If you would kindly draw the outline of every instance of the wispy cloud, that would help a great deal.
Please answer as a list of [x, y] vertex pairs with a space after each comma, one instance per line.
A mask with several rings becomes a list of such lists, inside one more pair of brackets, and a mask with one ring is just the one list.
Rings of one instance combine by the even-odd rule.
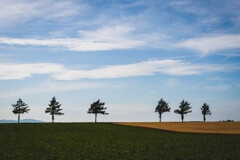
[[204, 55], [210, 54], [215, 52], [221, 50], [229, 49], [240, 48], [240, 35], [223, 35], [219, 36], [205, 37], [189, 39], [184, 41], [177, 44], [175, 45], [178, 47], [186, 48], [187, 49], [191, 49], [200, 52]]
[[45, 19], [57, 19], [76, 15], [86, 7], [84, 5], [80, 6], [73, 3], [74, 2], [67, 1], [45, 0], [34, 1], [26, 0], [22, 1], [14, 0], [8, 1], [10, 0], [1, 0], [0, 3], [0, 23], [1, 25], [5, 25], [25, 22], [34, 18]]
[[225, 78], [219, 77], [211, 77], [207, 79], [215, 81], [220, 81], [224, 79]]
[[11, 90], [2, 92], [0, 94], [0, 98], [16, 97], [28, 95], [45, 93], [54, 92], [61, 92], [68, 91], [92, 89], [101, 88], [105, 88], [108, 86], [115, 87], [117, 86], [112, 85], [108, 85], [104, 83], [90, 82], [53, 82], [49, 81], [38, 85], [35, 87], [20, 89], [19, 89], [12, 91]]
[[171, 78], [172, 79], [168, 79], [166, 83], [167, 86], [172, 87], [177, 87], [175, 86], [179, 85], [179, 81], [177, 79]]
[[222, 54], [218, 54], [216, 55], [225, 56], [227, 58], [231, 58], [240, 57], [240, 54], [234, 53], [220, 53]]
[[[216, 53], [217, 51], [231, 49], [240, 48], [240, 35], [227, 35], [207, 37], [194, 38], [186, 40], [182, 42], [175, 43], [168, 41], [168, 36], [162, 36], [156, 33], [142, 34], [132, 33], [136, 30], [129, 26], [110, 26], [91, 31], [85, 30], [79, 30], [78, 33], [80, 37], [78, 38], [68, 38], [38, 39], [16, 38], [0, 37], [0, 44], [8, 45], [31, 46], [40, 46], [55, 47], [69, 50], [74, 51], [99, 51], [108, 50], [129, 49], [133, 49], [141, 47], [160, 48], [167, 49], [167, 50], [175, 48], [184, 48], [194, 50], [200, 52], [204, 56], [210, 54]], [[229, 56], [240, 56], [237, 54], [229, 54]]]
[[67, 80], [90, 79], [99, 79], [114, 78], [118, 78], [138, 76], [145, 76], [154, 75], [157, 73], [179, 76], [196, 75], [201, 74], [207, 72], [216, 72], [227, 71], [233, 68], [228, 66], [218, 65], [209, 65], [193, 64], [179, 60], [168, 60], [153, 60], [145, 61], [133, 64], [121, 65], [114, 65], [102, 67], [95, 69], [88, 70], [74, 69], [69, 69], [65, 66], [60, 64], [48, 63], [19, 64], [1, 64], [0, 67], [1, 68], [0, 73], [0, 80], [17, 79], [23, 79], [31, 76], [34, 74], [48, 74], [55, 79], [60, 80]]
[[216, 90], [218, 91], [221, 90], [219, 91], [226, 90], [232, 87], [231, 85], [227, 84], [219, 84], [221, 85], [211, 86], [207, 86], [203, 87], [203, 89], [212, 90]]
[[[45, 34], [55, 35], [69, 38], [60, 38], [54, 39], [48, 38], [44, 39], [30, 38], [18, 38], [2, 37], [0, 43], [4, 44], [42, 46], [57, 47], [64, 48], [73, 51], [92, 51], [105, 50], [122, 49], [137, 48], [141, 46], [153, 48], [159, 48], [168, 49], [175, 45], [171, 42], [178, 42], [180, 38], [203, 35], [215, 34], [219, 32], [210, 31], [202, 32], [203, 28], [212, 28], [217, 25], [219, 30], [221, 18], [223, 22], [229, 17], [240, 19], [238, 9], [239, 4], [234, 1], [221, 3], [210, 2], [206, 3], [191, 1], [175, 1], [163, 2], [159, 1], [149, 2], [142, 1], [125, 3], [123, 2], [114, 2], [103, 10], [98, 5], [99, 2], [88, 3], [72, 1], [45, 0], [33, 1], [28, 0], [22, 1], [13, 0], [11, 1], [4, 0], [0, 2], [0, 24], [8, 23], [6, 21], [12, 21], [25, 22], [29, 20], [37, 21], [39, 19], [43, 19], [48, 24], [48, 20], [60, 20], [65, 17], [76, 16], [70, 21], [68, 25], [64, 23], [54, 26], [57, 30], [52, 30], [51, 26], [40, 23], [38, 31], [46, 27], [44, 31]], [[223, 49], [239, 48], [239, 35], [219, 35], [221, 36], [196, 38], [190, 39], [179, 43], [174, 46], [191, 49], [201, 52], [205, 55]], [[24, 37], [38, 37], [43, 34], [40, 32], [33, 33]], [[71, 34], [80, 29], [79, 33], [82, 38], [71, 38], [77, 36]], [[80, 14], [87, 10], [88, 14], [85, 18]], [[125, 8], [133, 7], [134, 11], [130, 13]], [[229, 33], [222, 31], [226, 29], [220, 28], [220, 33]], [[213, 8], [210, 6], [214, 4], [220, 6]], [[167, 12], [170, 6], [173, 12]], [[63, 34], [65, 29], [70, 33]], [[90, 28], [95, 28], [95, 30], [85, 30]], [[226, 5], [227, 10], [221, 8]], [[194, 16], [194, 20], [188, 17]], [[231, 23], [236, 23], [232, 19]], [[133, 32], [137, 30], [139, 34]], [[222, 16], [224, 13], [228, 16]], [[184, 18], [182, 16], [187, 14]]]
[[225, 84], [221, 84], [208, 86], [204, 86], [200, 84], [195, 84], [197, 85], [191, 86], [188, 88], [200, 90], [199, 89], [201, 90], [204, 89], [204, 90], [219, 91], [223, 91], [231, 88], [232, 86], [233, 85]]
[[115, 113], [120, 114], [125, 114], [127, 113], [136, 112], [136, 110], [140, 111], [141, 112], [147, 111], [151, 111], [151, 110], [153, 107], [141, 104], [110, 104], [108, 105], [112, 107], [108, 110], [112, 112], [110, 113], [117, 114]]
[[65, 69], [63, 65], [50, 63], [31, 63], [27, 64], [0, 64], [0, 79], [4, 80], [11, 79], [23, 79], [31, 76], [34, 74], [53, 74], [57, 72], [60, 72]]
[[53, 39], [24, 39], [10, 38], [0, 37], [0, 44], [13, 45], [20, 45], [41, 46], [56, 47], [65, 48], [72, 51], [94, 51], [103, 50], [124, 49], [135, 48], [144, 44], [145, 42], [141, 40], [135, 39], [131, 34], [132, 28], [128, 26], [112, 26], [110, 27], [103, 27], [103, 28], [92, 31], [78, 31], [79, 35], [80, 33], [81, 38], [75, 38]]

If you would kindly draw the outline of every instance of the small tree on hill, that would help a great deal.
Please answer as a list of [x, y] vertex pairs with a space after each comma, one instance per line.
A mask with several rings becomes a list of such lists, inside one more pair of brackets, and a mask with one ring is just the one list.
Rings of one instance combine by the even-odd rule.
[[95, 114], [95, 124], [97, 121], [97, 114], [109, 115], [108, 114], [108, 112], [107, 114], [105, 110], [108, 109], [104, 107], [105, 103], [104, 102], [100, 102], [100, 98], [99, 100], [91, 104], [91, 105], [87, 113], [90, 114]]
[[204, 123], [206, 120], [206, 115], [210, 115], [211, 117], [211, 112], [209, 108], [209, 104], [208, 106], [205, 102], [201, 108], [203, 116]]
[[193, 112], [189, 109], [191, 109], [190, 105], [191, 104], [186, 101], [182, 100], [182, 102], [180, 104], [179, 109], [173, 111], [176, 113], [181, 115], [182, 123], [184, 119], [184, 114], [185, 114]]
[[171, 108], [169, 107], [167, 102], [166, 102], [161, 98], [159, 102], [158, 103], [157, 108], [156, 106], [155, 112], [158, 112], [159, 114], [159, 121], [161, 122], [162, 113], [167, 112], [169, 112]]
[[18, 114], [18, 124], [20, 121], [20, 114], [24, 114], [26, 112], [27, 114], [30, 109], [29, 108], [28, 110], [29, 106], [26, 106], [28, 105], [24, 103], [20, 97], [19, 100], [18, 99], [17, 104], [12, 104], [13, 108], [13, 111], [11, 111], [15, 114]]
[[60, 111], [63, 109], [60, 109], [61, 103], [60, 105], [58, 101], [57, 103], [55, 96], [54, 96], [50, 102], [49, 107], [46, 108], [45, 113], [50, 113], [51, 116], [52, 114], [52, 123], [54, 123], [54, 115], [61, 115], [65, 114]]

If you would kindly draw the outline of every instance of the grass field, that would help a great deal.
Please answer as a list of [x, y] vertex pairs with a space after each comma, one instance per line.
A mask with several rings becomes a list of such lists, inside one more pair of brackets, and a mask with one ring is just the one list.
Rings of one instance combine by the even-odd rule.
[[167, 130], [172, 131], [182, 132], [199, 133], [214, 133], [233, 134], [240, 134], [240, 122], [195, 122], [183, 122], [185, 123], [179, 122], [160, 122], [162, 123], [156, 122], [122, 122], [120, 123], [116, 123], [116, 124], [132, 126], [146, 127], [151, 128]]
[[216, 159], [214, 160], [229, 159], [234, 160], [240, 159], [240, 135], [220, 134], [208, 134], [182, 133], [158, 130], [149, 128], [125, 126], [107, 123], [101, 123], [97, 124], [91, 123], [58, 123], [54, 124], [0, 124], [0, 160], [11, 159], [15, 160], [20, 159], [48, 159], [53, 160], [60, 159], [85, 159], [106, 160], [110, 159], [115, 160], [119, 159], [126, 160], [144, 160], [177, 159], [192, 159], [196, 160], [201, 159]]

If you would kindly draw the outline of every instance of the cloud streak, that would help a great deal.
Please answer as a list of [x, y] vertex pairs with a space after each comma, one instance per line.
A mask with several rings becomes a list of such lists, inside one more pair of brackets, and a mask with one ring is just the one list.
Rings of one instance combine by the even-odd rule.
[[231, 88], [232, 86], [228, 84], [219, 84], [221, 85], [211, 86], [206, 86], [202, 88], [205, 89], [210, 90], [221, 91], [226, 90]]
[[9, 0], [1, 0], [0, 3], [0, 11], [1, 9], [0, 16], [0, 24], [5, 26], [5, 25], [25, 22], [35, 18], [43, 19], [50, 20], [48, 19], [54, 20], [52, 19], [58, 20], [56, 19], [72, 16], [79, 14], [79, 12], [85, 9], [87, 7], [83, 5], [81, 6], [76, 5], [72, 2], [49, 0], [30, 1], [30, 0], [21, 1], [15, 0], [7, 1]]
[[108, 85], [104, 83], [86, 82], [47, 82], [36, 86], [36, 87], [27, 88], [21, 89], [19, 89], [12, 91], [1, 92], [0, 97], [1, 98], [16, 97], [28, 95], [45, 93], [54, 92], [75, 91], [73, 90], [84, 90], [100, 88], [105, 88], [108, 86], [115, 87], [117, 86], [112, 85]]
[[208, 37], [204, 37], [188, 39], [184, 41], [175, 43], [167, 41], [163, 42], [166, 46], [159, 46], [160, 42], [165, 38], [160, 36], [160, 39], [158, 34], [133, 34], [134, 28], [127, 26], [117, 26], [105, 27], [92, 31], [82, 30], [78, 31], [80, 38], [66, 38], [44, 39], [34, 39], [18, 38], [14, 38], [0, 37], [0, 44], [5, 45], [33, 46], [41, 46], [54, 47], [66, 49], [72, 51], [99, 51], [110, 50], [127, 49], [131, 49], [139, 47], [162, 48], [169, 49], [178, 48], [182, 48], [194, 50], [201, 53], [203, 56], [211, 54], [221, 50], [226, 50], [231, 49], [240, 48], [240, 35], [224, 35]]
[[150, 60], [132, 64], [120, 65], [116, 65], [106, 66], [95, 69], [88, 70], [74, 69], [69, 69], [65, 66], [60, 64], [50, 63], [41, 63], [19, 64], [0, 64], [0, 80], [18, 79], [22, 79], [30, 77], [35, 74], [46, 74], [57, 80], [67, 80], [90, 79], [102, 79], [119, 78], [139, 76], [150, 76], [159, 73], [178, 76], [198, 75], [203, 73], [210, 72], [220, 72], [229, 70], [234, 68], [228, 66], [218, 65], [207, 65], [193, 64], [179, 60], [174, 60], [168, 59], [170, 60]]
[[33, 75], [34, 74], [53, 74], [59, 72], [60, 72], [66, 68], [62, 65], [50, 63], [30, 63], [28, 64], [0, 64], [0, 78], [1, 80], [16, 79], [22, 79], [27, 78]]
[[204, 55], [207, 55], [216, 52], [216, 51], [229, 49], [240, 48], [240, 35], [220, 35], [222, 36], [205, 37], [189, 39], [182, 42], [176, 44], [175, 46], [178, 47], [194, 50], [200, 52]]
[[133, 37], [131, 33], [132, 31], [134, 29], [128, 26], [112, 26], [110, 27], [103, 27], [103, 28], [92, 31], [78, 31], [79, 35], [80, 33], [81, 38], [70, 38], [48, 39], [24, 39], [0, 37], [0, 44], [11, 45], [16, 45], [27, 46], [25, 45], [34, 46], [41, 46], [56, 47], [65, 48], [72, 51], [96, 51], [103, 50], [124, 49], [135, 48], [144, 45], [144, 41], [133, 38], [134, 36]]

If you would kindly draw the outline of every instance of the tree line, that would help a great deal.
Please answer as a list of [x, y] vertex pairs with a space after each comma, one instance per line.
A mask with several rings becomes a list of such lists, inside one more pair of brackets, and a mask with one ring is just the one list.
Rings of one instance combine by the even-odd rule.
[[[184, 120], [184, 115], [192, 112], [190, 105], [191, 104], [186, 101], [183, 100], [180, 102], [179, 109], [174, 110], [174, 113], [182, 115], [181, 116], [182, 123]], [[159, 101], [157, 106], [155, 110], [155, 112], [158, 112], [159, 114], [159, 122], [161, 122], [162, 114], [166, 112], [169, 112], [171, 108], [169, 106], [167, 102], [162, 99], [159, 100], [161, 101]], [[206, 121], [206, 117], [207, 115], [211, 115], [211, 112], [208, 104], [204, 103], [201, 108], [202, 113], [203, 117], [203, 121], [205, 122]]]
[[[54, 123], [54, 116], [57, 115], [65, 115], [62, 112], [61, 104], [58, 102], [56, 100], [55, 96], [54, 96], [48, 105], [49, 106], [45, 109], [45, 113], [49, 113], [50, 114], [52, 119], [52, 123]], [[104, 107], [105, 103], [104, 102], [100, 102], [100, 99], [91, 104], [90, 107], [87, 112], [89, 114], [94, 114], [95, 116], [95, 124], [97, 121], [97, 115], [100, 114], [104, 115], [108, 115], [110, 113], [106, 113], [106, 111], [107, 107]], [[29, 106], [25, 103], [23, 102], [21, 98], [20, 97], [16, 104], [12, 104], [13, 108], [12, 112], [18, 115], [18, 123], [20, 123], [20, 114], [28, 113], [29, 110], [30, 112]], [[184, 115], [192, 112], [190, 105], [191, 104], [186, 101], [182, 100], [179, 106], [179, 109], [174, 110], [174, 113], [180, 114], [182, 122], [184, 121]], [[158, 112], [159, 116], [159, 122], [161, 122], [162, 116], [162, 114], [166, 112], [170, 112], [170, 108], [171, 109], [166, 101], [165, 102], [162, 98], [158, 101], [158, 105], [156, 107], [155, 112]], [[204, 123], [206, 120], [206, 115], [211, 115], [211, 112], [208, 105], [205, 103], [204, 103], [201, 108]]]
[[[54, 123], [54, 116], [57, 115], [65, 115], [62, 112], [61, 104], [58, 102], [56, 100], [55, 96], [54, 96], [48, 105], [49, 106], [45, 109], [45, 113], [49, 113], [51, 115], [52, 119], [52, 123]], [[108, 108], [104, 107], [105, 103], [104, 102], [100, 102], [100, 98], [99, 100], [91, 104], [89, 109], [87, 113], [91, 114], [95, 114], [95, 124], [97, 121], [97, 114], [100, 114], [107, 115], [106, 110]], [[12, 104], [13, 108], [12, 112], [18, 115], [18, 123], [20, 123], [20, 114], [28, 113], [29, 109], [30, 110], [26, 103], [23, 102], [21, 98], [20, 97], [16, 104]]]

